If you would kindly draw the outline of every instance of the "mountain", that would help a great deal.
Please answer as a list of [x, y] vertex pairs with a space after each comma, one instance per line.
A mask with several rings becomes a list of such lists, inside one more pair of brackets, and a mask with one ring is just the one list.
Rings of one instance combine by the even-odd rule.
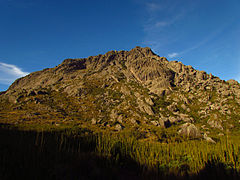
[[59, 65], [55, 67], [32, 73], [15, 81], [6, 92], [0, 93], [0, 123], [5, 123], [18, 125], [48, 127], [84, 127], [96, 131], [111, 131], [115, 132], [130, 131], [141, 139], [162, 141], [168, 137], [180, 135], [184, 137], [203, 138], [209, 141], [214, 141], [209, 137], [214, 137], [224, 135], [228, 133], [239, 133], [240, 125], [240, 84], [234, 80], [225, 81], [203, 71], [198, 71], [189, 65], [185, 65], [177, 61], [169, 61], [164, 57], [157, 56], [150, 48], [137, 47], [129, 51], [110, 51], [103, 55], [91, 56], [87, 58], [77, 59], [66, 59]]

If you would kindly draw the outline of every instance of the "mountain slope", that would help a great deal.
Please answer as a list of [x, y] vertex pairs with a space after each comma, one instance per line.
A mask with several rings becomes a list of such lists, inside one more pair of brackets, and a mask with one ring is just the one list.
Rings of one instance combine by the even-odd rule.
[[149, 48], [137, 47], [129, 51], [111, 51], [103, 55], [93, 56], [81, 59], [66, 59], [59, 65], [55, 67], [32, 73], [15, 81], [6, 92], [1, 94], [0, 123], [23, 124], [34, 124], [48, 126], [57, 126], [62, 127], [67, 126], [86, 127], [96, 131], [106, 130], [113, 131], [130, 131], [137, 134], [141, 139], [161, 140], [165, 137], [164, 133], [166, 132], [172, 136], [183, 135], [193, 137], [201, 137], [206, 139], [207, 133], [212, 136], [223, 135], [230, 131], [232, 133], [238, 133], [240, 126], [239, 122], [240, 118], [240, 86], [237, 81], [231, 80], [226, 82], [214, 76], [203, 71], [199, 71], [190, 66], [183, 65], [181, 62], [173, 61], [169, 62], [166, 58], [158, 56]]

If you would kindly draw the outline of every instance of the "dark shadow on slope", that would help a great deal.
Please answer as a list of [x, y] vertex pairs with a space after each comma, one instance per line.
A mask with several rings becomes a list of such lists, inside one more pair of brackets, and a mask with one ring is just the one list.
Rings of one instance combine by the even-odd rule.
[[192, 179], [203, 180], [201, 179], [221, 180], [238, 180], [240, 179], [240, 175], [239, 171], [238, 171], [232, 167], [227, 167], [227, 165], [223, 163], [218, 159], [215, 159], [213, 158], [209, 160], [208, 161], [203, 169], [196, 175], [192, 176]]
[[89, 136], [79, 135], [79, 137], [70, 136], [62, 136], [63, 132], [45, 132], [23, 131], [18, 130], [6, 125], [1, 125], [0, 132], [0, 180], [9, 179], [67, 179], [65, 180], [74, 179], [139, 179], [139, 167], [137, 163], [129, 158], [125, 157], [124, 158], [118, 152], [118, 148], [117, 146], [112, 150], [113, 156], [107, 157], [95, 152], [96, 144], [95, 136]]

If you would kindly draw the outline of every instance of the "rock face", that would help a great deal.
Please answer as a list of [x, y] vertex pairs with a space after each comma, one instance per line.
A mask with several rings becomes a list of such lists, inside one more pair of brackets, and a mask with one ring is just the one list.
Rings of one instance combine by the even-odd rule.
[[140, 111], [141, 111], [148, 114], [149, 115], [154, 115], [154, 111], [153, 113], [151, 106], [146, 103], [142, 102], [144, 101], [139, 101], [138, 103]]
[[189, 123], [186, 123], [182, 125], [180, 131], [179, 129], [179, 134], [183, 136], [194, 138], [198, 138], [202, 137], [202, 136], [198, 128], [193, 124]]
[[221, 124], [221, 122], [213, 120], [209, 120], [208, 123], [212, 128], [217, 128], [221, 130], [223, 130], [223, 128]]
[[123, 130], [124, 127], [120, 124], [117, 124], [115, 127], [116, 132], [117, 131], [119, 131]]
[[[1, 118], [0, 123], [47, 123], [53, 121], [70, 124], [78, 124], [95, 128], [100, 128], [116, 131], [120, 131], [134, 127], [136, 131], [151, 131], [151, 128], [163, 128], [167, 131], [169, 127], [176, 126], [180, 129], [179, 133], [184, 136], [196, 138], [201, 136], [199, 129], [197, 128], [203, 125], [209, 129], [201, 129], [203, 133], [207, 130], [211, 133], [211, 131], [221, 131], [230, 127], [232, 131], [239, 128], [240, 110], [240, 86], [238, 82], [234, 80], [224, 81], [214, 76], [203, 71], [195, 70], [192, 66], [183, 64], [177, 61], [168, 61], [165, 57], [161, 57], [157, 55], [149, 48], [136, 47], [129, 51], [110, 51], [103, 55], [91, 56], [87, 58], [77, 59], [66, 59], [62, 63], [55, 67], [32, 73], [15, 81], [6, 92], [0, 92], [0, 106]], [[30, 117], [25, 114], [33, 114], [37, 112], [41, 115], [34, 115]]]
[[217, 143], [210, 137], [209, 138], [205, 132], [203, 137], [207, 142], [211, 143], [215, 143], [213, 144]]

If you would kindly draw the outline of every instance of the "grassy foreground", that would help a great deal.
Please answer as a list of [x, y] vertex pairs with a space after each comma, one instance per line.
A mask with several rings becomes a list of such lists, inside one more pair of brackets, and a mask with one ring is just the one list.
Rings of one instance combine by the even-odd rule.
[[160, 143], [156, 142], [145, 142], [137, 140], [135, 137], [127, 133], [94, 133], [86, 129], [69, 129], [49, 131], [41, 131], [21, 130], [5, 125], [1, 125], [0, 132], [0, 179], [92, 179], [239, 179], [240, 161], [240, 141], [238, 137], [223, 137], [218, 140], [216, 144], [210, 144], [204, 141], [198, 140], [187, 140], [183, 142]]

